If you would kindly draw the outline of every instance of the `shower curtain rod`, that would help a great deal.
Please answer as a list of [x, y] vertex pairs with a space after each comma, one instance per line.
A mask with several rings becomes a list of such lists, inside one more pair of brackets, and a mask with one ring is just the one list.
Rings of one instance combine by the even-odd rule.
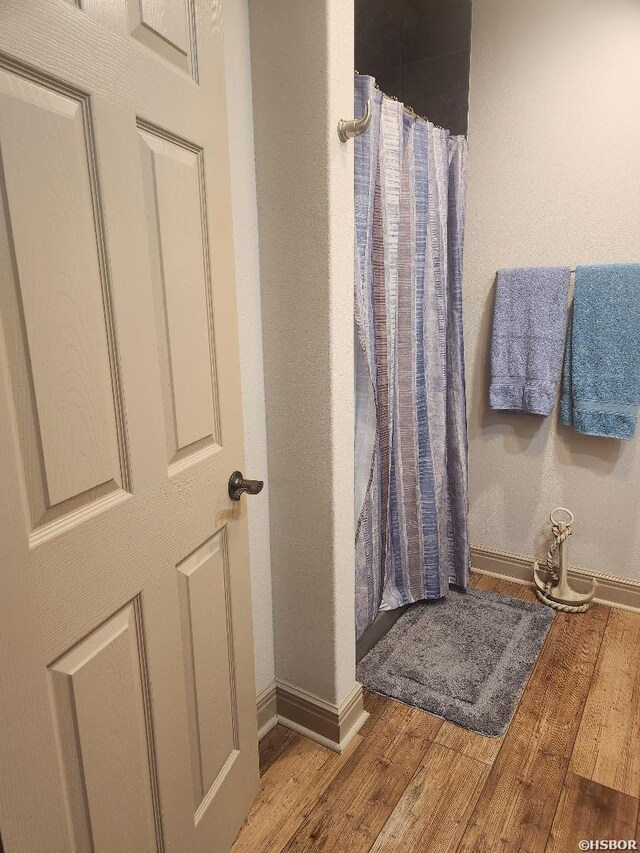
[[[357, 137], [367, 130], [372, 116], [371, 100], [366, 103], [364, 115], [359, 119], [347, 120], [341, 119], [338, 123], [337, 131], [340, 141], [345, 142], [349, 139]], [[427, 118], [417, 113], [409, 106], [403, 103], [403, 111], [413, 118], [422, 120], [427, 122], [437, 129], [451, 133], [446, 129], [432, 122]], [[400, 104], [400, 102], [397, 97], [384, 93], [380, 88], [377, 83], [374, 83], [375, 89], [381, 93], [382, 97]], [[356, 70], [355, 75], [361, 76]]]
[[[431, 124], [435, 127], [441, 130], [448, 130], [436, 124], [426, 117], [417, 113], [411, 106], [402, 103], [403, 111], [407, 112], [412, 117], [421, 119]], [[399, 99], [395, 96], [386, 94], [380, 88], [376, 81], [374, 84], [375, 89], [381, 92], [382, 97], [400, 104]], [[356, 69], [355, 74], [359, 76], [363, 76]]]
[[[574, 266], [570, 268], [570, 272], [571, 274], [575, 274], [576, 272], [576, 267]], [[496, 271], [499, 272], [499, 271], [500, 270]]]

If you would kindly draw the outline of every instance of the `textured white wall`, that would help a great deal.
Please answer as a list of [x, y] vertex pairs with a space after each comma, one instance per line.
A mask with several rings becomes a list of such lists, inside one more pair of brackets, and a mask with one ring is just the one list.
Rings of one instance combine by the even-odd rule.
[[570, 558], [573, 564], [624, 577], [640, 579], [640, 435], [631, 443], [583, 436], [557, 422], [557, 410], [550, 418], [492, 412], [488, 407], [488, 365], [495, 270], [505, 266], [625, 262], [640, 261], [640, 2], [629, 0], [474, 0], [469, 125], [470, 163], [464, 294], [469, 400], [470, 476], [470, 515], [472, 543], [530, 555], [544, 553], [549, 535], [548, 514], [555, 505], [564, 504], [577, 514]]
[[225, 60], [230, 144], [234, 231], [245, 447], [245, 476], [267, 480], [267, 485], [259, 496], [247, 500], [249, 528], [256, 677], [257, 693], [274, 679], [274, 659], [269, 520], [269, 496], [267, 474], [267, 456], [258, 235], [254, 150], [248, 5], [246, 0], [225, 0], [224, 11]]
[[276, 677], [331, 702], [340, 702], [354, 686], [353, 407], [353, 286], [353, 144], [340, 144], [335, 129], [338, 119], [353, 113], [353, 0], [250, 0], [253, 87], [259, 219], [270, 489]]

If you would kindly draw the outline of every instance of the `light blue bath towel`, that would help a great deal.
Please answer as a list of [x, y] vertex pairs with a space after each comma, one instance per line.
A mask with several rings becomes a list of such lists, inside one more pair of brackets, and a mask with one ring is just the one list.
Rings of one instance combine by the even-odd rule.
[[515, 410], [547, 416], [554, 408], [560, 375], [566, 328], [567, 301], [570, 281], [570, 267], [530, 267], [499, 270], [498, 274], [491, 351], [490, 406], [499, 410]]
[[565, 355], [560, 420], [582, 433], [622, 439], [632, 439], [635, 432], [640, 401], [640, 264], [583, 266], [577, 268], [572, 319]]

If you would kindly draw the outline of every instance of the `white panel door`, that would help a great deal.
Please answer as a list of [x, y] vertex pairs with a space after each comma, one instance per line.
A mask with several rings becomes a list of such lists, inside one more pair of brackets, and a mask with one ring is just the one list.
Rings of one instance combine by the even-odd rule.
[[221, 19], [218, 0], [2, 0], [0, 11], [0, 830], [5, 853], [211, 853], [228, 849], [258, 789], [258, 773], [245, 501], [230, 502], [226, 487], [231, 472], [242, 467], [242, 437]]

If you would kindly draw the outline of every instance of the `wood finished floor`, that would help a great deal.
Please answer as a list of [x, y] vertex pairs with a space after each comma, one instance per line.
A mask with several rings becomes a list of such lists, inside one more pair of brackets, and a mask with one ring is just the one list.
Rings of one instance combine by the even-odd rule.
[[[346, 752], [340, 756], [278, 725], [260, 743], [262, 787], [259, 796], [234, 845], [233, 853], [292, 851], [434, 853], [451, 851], [571, 853], [582, 839], [634, 839], [640, 843], [640, 615], [598, 606], [579, 616], [558, 614], [507, 732], [500, 738], [487, 738], [385, 698], [365, 693], [365, 706], [371, 716]], [[473, 583], [478, 587], [536, 602], [530, 588], [474, 574]]]

